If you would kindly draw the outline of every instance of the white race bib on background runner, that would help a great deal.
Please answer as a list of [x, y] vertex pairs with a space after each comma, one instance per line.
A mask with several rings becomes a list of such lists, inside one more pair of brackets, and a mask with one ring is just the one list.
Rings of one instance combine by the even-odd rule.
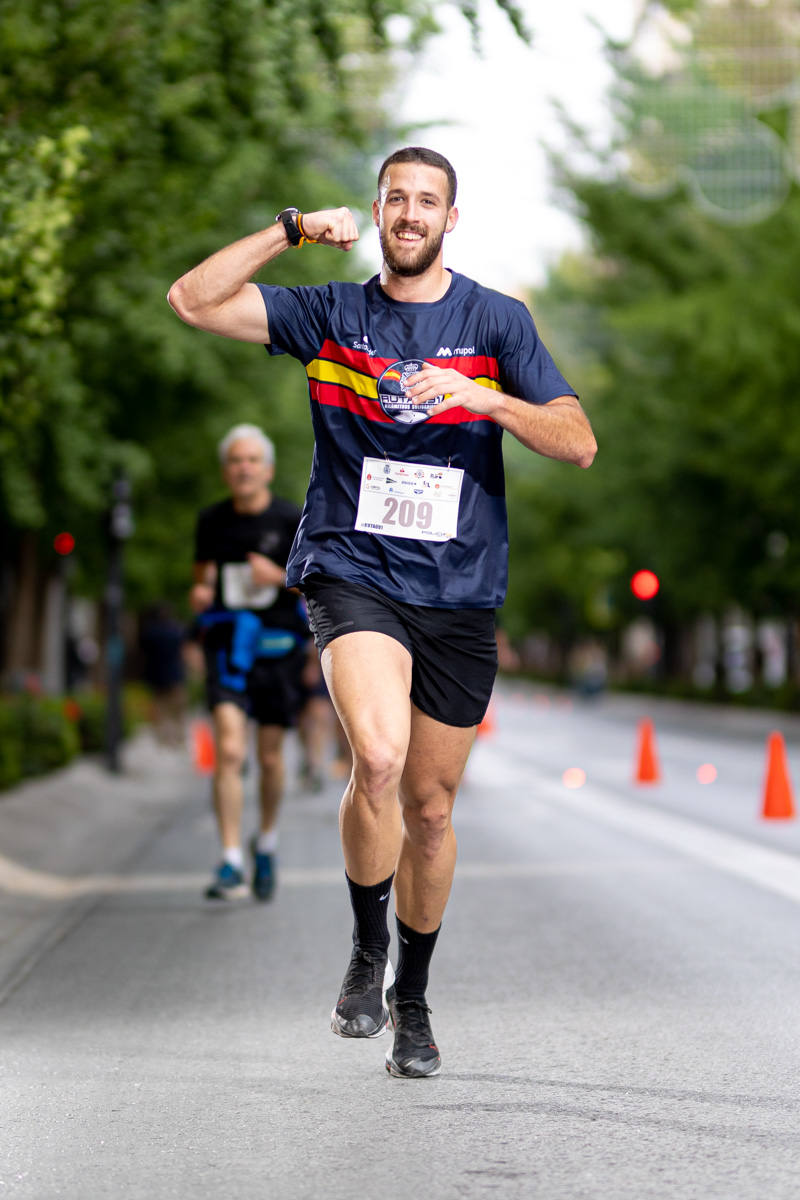
[[366, 457], [363, 462], [358, 507], [355, 524], [355, 530], [386, 536], [441, 542], [454, 538], [457, 534], [460, 497], [464, 473], [462, 469]]
[[252, 576], [252, 567], [249, 563], [225, 563], [222, 567], [221, 593], [224, 606], [233, 609], [263, 609], [271, 607], [278, 595], [278, 588], [273, 585], [259, 585], [254, 583]]

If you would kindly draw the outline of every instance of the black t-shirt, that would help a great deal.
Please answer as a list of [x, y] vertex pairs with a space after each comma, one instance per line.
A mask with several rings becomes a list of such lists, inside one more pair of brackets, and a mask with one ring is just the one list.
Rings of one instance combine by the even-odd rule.
[[256, 613], [265, 627], [286, 629], [303, 634], [308, 634], [301, 598], [283, 587], [263, 587], [253, 584], [247, 556], [250, 552], [262, 554], [282, 567], [286, 566], [300, 518], [300, 509], [289, 501], [273, 495], [267, 508], [254, 514], [236, 512], [230, 498], [200, 511], [196, 526], [194, 562], [215, 562], [217, 569], [214, 610], [245, 610]]

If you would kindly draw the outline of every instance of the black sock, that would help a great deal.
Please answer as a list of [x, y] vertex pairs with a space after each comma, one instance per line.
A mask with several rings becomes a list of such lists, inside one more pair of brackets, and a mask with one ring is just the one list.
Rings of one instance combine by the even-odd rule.
[[398, 998], [424, 1000], [428, 981], [429, 966], [441, 925], [436, 931], [424, 933], [413, 930], [396, 917], [398, 937], [398, 959], [395, 982], [395, 992]]
[[354, 918], [353, 943], [361, 949], [376, 954], [383, 955], [387, 953], [390, 941], [387, 917], [388, 905], [394, 874], [382, 882], [368, 886], [358, 885], [346, 875]]

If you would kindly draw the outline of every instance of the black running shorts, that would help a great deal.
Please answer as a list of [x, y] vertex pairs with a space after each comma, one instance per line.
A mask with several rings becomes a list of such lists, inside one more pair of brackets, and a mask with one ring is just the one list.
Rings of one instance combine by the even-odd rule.
[[206, 649], [206, 697], [209, 711], [221, 703], [234, 703], [261, 726], [272, 725], [288, 728], [294, 727], [299, 712], [306, 698], [302, 677], [306, 662], [306, 643], [299, 646], [283, 657], [257, 659], [247, 675], [245, 689], [241, 691], [228, 687], [220, 677], [222, 673], [218, 659], [218, 651]]
[[379, 632], [395, 638], [410, 652], [413, 661], [410, 699], [425, 714], [446, 725], [467, 728], [481, 723], [489, 703], [497, 670], [497, 652], [495, 632], [495, 613], [493, 609], [453, 610], [410, 605], [396, 601], [372, 589], [325, 575], [312, 575], [303, 580], [301, 588], [306, 597], [310, 624], [320, 654], [331, 641], [344, 634], [361, 631]]

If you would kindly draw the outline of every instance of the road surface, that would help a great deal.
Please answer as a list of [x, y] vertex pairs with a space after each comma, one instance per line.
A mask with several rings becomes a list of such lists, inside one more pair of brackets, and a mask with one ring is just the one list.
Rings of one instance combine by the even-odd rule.
[[[311, 795], [292, 785], [284, 807], [279, 892], [273, 904], [209, 905], [201, 895], [215, 857], [207, 780], [193, 775], [189, 761], [139, 742], [134, 768], [118, 780], [87, 764], [0, 800], [0, 1198], [91, 1200], [393, 1198], [400, 1200], [645, 1200], [794, 1200], [800, 1191], [800, 823], [761, 818], [767, 732], [785, 731], [793, 780], [800, 780], [800, 721], [773, 714], [727, 713], [621, 696], [586, 704], [557, 693], [506, 684], [495, 694], [492, 731], [476, 744], [456, 806], [460, 864], [432, 972], [428, 999], [444, 1065], [439, 1078], [417, 1081], [391, 1079], [382, 1067], [389, 1037], [356, 1043], [331, 1036], [328, 1019], [349, 954], [350, 919], [337, 836], [338, 784]], [[634, 783], [638, 719], [652, 716], [663, 780], [648, 787]], [[699, 784], [695, 771], [709, 762], [718, 770], [713, 784]], [[581, 787], [564, 785], [569, 767], [586, 773]]]

